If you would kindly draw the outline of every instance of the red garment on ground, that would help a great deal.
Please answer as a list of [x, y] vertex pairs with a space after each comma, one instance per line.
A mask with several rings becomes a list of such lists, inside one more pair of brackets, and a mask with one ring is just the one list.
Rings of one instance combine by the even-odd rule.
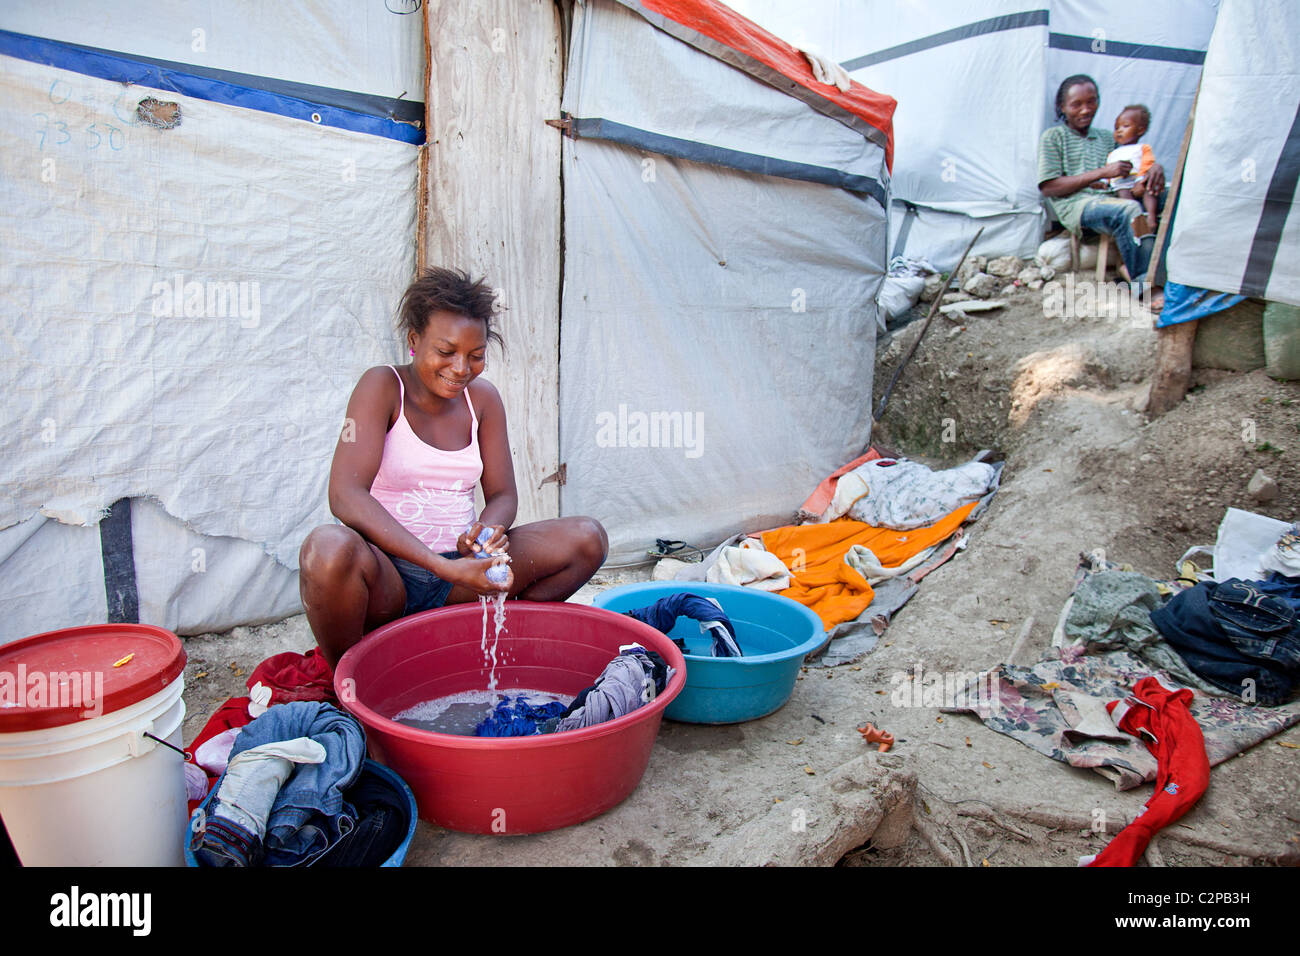
[[1088, 866], [1133, 866], [1158, 831], [1181, 817], [1199, 800], [1208, 787], [1210, 767], [1202, 732], [1188, 708], [1193, 696], [1191, 690], [1166, 688], [1152, 675], [1138, 681], [1129, 699], [1107, 703], [1113, 717], [1118, 709], [1121, 714], [1116, 726], [1142, 740], [1158, 761], [1156, 791], [1137, 818], [1113, 838]]
[[259, 682], [272, 690], [271, 704], [276, 704], [300, 701], [323, 701], [338, 706], [338, 701], [334, 691], [332, 669], [314, 647], [305, 654], [286, 652], [274, 655], [260, 663], [248, 678], [246, 685], [250, 690]]

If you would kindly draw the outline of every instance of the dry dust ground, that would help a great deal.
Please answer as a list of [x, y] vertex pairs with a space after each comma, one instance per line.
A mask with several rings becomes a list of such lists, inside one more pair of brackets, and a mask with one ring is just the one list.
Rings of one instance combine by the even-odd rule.
[[[892, 705], [890, 677], [922, 663], [926, 670], [969, 672], [989, 667], [1008, 653], [1027, 620], [1033, 618], [1020, 664], [1040, 656], [1068, 593], [1079, 552], [1097, 549], [1154, 577], [1172, 577], [1175, 560], [1192, 544], [1212, 544], [1225, 508], [1235, 506], [1291, 520], [1300, 516], [1300, 387], [1253, 373], [1198, 372], [1189, 400], [1150, 425], [1141, 416], [1156, 339], [1148, 318], [1048, 319], [1037, 292], [1012, 295], [1008, 309], [956, 323], [937, 317], [895, 391], [875, 441], [935, 465], [956, 464], [981, 448], [996, 448], [1008, 456], [1000, 493], [971, 533], [968, 549], [927, 578], [919, 594], [899, 613], [874, 652], [849, 666], [807, 669], [788, 705], [767, 718], [732, 727], [700, 727], [664, 722], [645, 779], [626, 803], [594, 821], [554, 833], [503, 839], [455, 834], [422, 823], [406, 864], [689, 864], [713, 862], [842, 862], [846, 865], [969, 863], [976, 865], [1068, 865], [1105, 844], [1090, 824], [1103, 812], [1113, 831], [1133, 817], [1152, 793], [1149, 786], [1121, 794], [1100, 775], [1054, 762], [968, 717]], [[1213, 769], [1209, 791], [1189, 815], [1162, 834], [1147, 862], [1158, 865], [1216, 865], [1300, 861], [1300, 748], [1300, 728], [1294, 728]], [[269, 654], [312, 645], [302, 616], [277, 624], [187, 639], [187, 741], [223, 699], [243, 692], [247, 672]], [[916, 830], [868, 841], [879, 820], [844, 795], [863, 774], [884, 775], [890, 795], [914, 787]], [[880, 341], [876, 397], [922, 325], [917, 321]], [[891, 731], [899, 741], [889, 755], [871, 755], [853, 729], [867, 719]], [[1280, 494], [1264, 506], [1246, 496], [1246, 482], [1258, 467], [1277, 480]], [[645, 575], [615, 572], [597, 580], [581, 598], [598, 588]], [[810, 489], [791, 488], [792, 506]]]

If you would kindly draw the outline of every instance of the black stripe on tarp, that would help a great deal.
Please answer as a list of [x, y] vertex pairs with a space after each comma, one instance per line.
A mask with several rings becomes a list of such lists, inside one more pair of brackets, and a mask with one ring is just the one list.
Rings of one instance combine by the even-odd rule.
[[1270, 278], [1288, 215], [1295, 201], [1297, 183], [1300, 178], [1300, 107], [1298, 107], [1288, 136], [1279, 155], [1267, 192], [1243, 276], [1240, 291], [1244, 295], [1263, 298]]
[[129, 498], [123, 498], [114, 503], [105, 517], [100, 521], [101, 547], [107, 603], [107, 622], [112, 623], [139, 623], [139, 604], [134, 561], [131, 521], [131, 502]]
[[598, 117], [576, 118], [571, 119], [575, 138], [586, 138], [613, 142], [687, 160], [788, 179], [825, 184], [872, 196], [884, 208], [886, 204], [886, 193], [880, 182], [870, 177], [852, 174], [831, 168], [801, 163], [710, 145], [651, 132]]
[[1093, 45], [1100, 38], [1056, 33], [1049, 33], [1049, 48], [1117, 57], [1202, 65], [1205, 57], [1205, 51], [1190, 49], [1124, 42], [1105, 39], [1101, 50], [1094, 50]]
[[840, 64], [844, 69], [851, 71], [976, 36], [1033, 26], [1046, 26], [1049, 21], [1049, 10], [1041, 9], [990, 18], [947, 30], [845, 61]]
[[399, 99], [278, 79], [257, 75], [223, 70], [177, 61], [171, 61], [84, 45], [57, 41], [60, 46], [114, 57], [242, 87], [289, 97], [373, 117], [424, 123], [424, 103], [419, 100]]
[[917, 210], [915, 205], [909, 202], [902, 202], [905, 207], [904, 217], [891, 258], [903, 255], [912, 225], [917, 216]]

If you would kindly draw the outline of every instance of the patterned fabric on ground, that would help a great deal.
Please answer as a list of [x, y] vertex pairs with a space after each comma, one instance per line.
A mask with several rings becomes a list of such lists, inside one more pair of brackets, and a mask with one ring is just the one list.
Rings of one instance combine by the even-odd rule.
[[[1178, 683], [1171, 677], [1153, 669], [1150, 663], [1124, 650], [1088, 655], [1081, 646], [1059, 649], [1060, 658], [1043, 660], [1029, 669], [1001, 664], [985, 692], [976, 700], [965, 700], [962, 707], [942, 708], [947, 712], [975, 714], [991, 729], [1011, 737], [1045, 755], [1077, 767], [1094, 769], [1113, 781], [1119, 790], [1127, 790], [1157, 778], [1158, 762], [1139, 741], [1111, 731], [1101, 734], [1084, 720], [1086, 710], [1078, 705], [1082, 699], [1105, 702], [1124, 697], [1145, 676], [1159, 676], [1168, 686]], [[1203, 732], [1209, 763], [1212, 767], [1300, 721], [1300, 702], [1281, 707], [1251, 705], [1226, 697], [1210, 697], [1194, 690], [1189, 710]]]
[[879, 459], [867, 462], [839, 479], [833, 499], [822, 517], [822, 521], [830, 521], [845, 515], [874, 527], [910, 530], [932, 524], [961, 505], [978, 500], [997, 484], [998, 472], [992, 465], [981, 462], [971, 462], [949, 469], [934, 471], [922, 463], [906, 460]]
[[820, 520], [833, 498], [840, 477], [867, 462], [882, 457], [873, 447], [863, 455], [842, 466], [820, 482], [813, 492], [800, 507], [798, 520]]

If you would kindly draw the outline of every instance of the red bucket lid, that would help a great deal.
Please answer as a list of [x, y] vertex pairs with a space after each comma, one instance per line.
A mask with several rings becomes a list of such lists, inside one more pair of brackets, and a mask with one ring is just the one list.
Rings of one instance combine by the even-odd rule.
[[66, 725], [116, 711], [151, 697], [172, 683], [183, 671], [187, 657], [178, 636], [160, 627], [126, 623], [89, 625], [48, 632], [0, 645], [0, 733], [15, 733]]

